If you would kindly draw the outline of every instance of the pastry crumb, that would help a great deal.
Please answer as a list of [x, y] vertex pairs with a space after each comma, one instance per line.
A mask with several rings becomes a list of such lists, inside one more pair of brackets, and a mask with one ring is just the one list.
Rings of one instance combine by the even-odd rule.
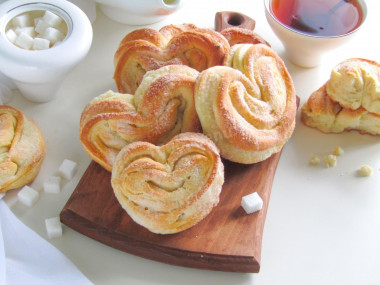
[[333, 152], [334, 155], [336, 156], [340, 156], [344, 154], [344, 150], [340, 147], [342, 146], [336, 146]]
[[330, 154], [324, 157], [324, 163], [326, 167], [332, 167], [336, 166], [337, 162], [337, 158], [336, 155], [332, 154]]
[[371, 176], [373, 174], [373, 170], [372, 167], [371, 167], [367, 165], [364, 165], [360, 167], [359, 171], [361, 175], [367, 177], [367, 176]]
[[313, 155], [309, 161], [309, 164], [313, 166], [319, 165], [321, 160], [320, 159], [317, 155]]

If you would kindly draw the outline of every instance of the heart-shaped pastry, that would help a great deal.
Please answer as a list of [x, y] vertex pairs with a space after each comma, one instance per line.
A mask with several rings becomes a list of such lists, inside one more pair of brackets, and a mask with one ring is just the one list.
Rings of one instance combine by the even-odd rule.
[[85, 108], [82, 114], [80, 124], [80, 139], [84, 148], [91, 158], [111, 172], [113, 162], [119, 151], [127, 144], [137, 141], [145, 141], [156, 144], [166, 143], [176, 134], [184, 132], [199, 132], [201, 129], [194, 102], [194, 87], [198, 72], [192, 68], [182, 65], [170, 65], [147, 73], [134, 95], [117, 93], [110, 91], [93, 99]]
[[290, 137], [295, 127], [296, 105], [296, 95], [292, 80], [281, 58], [269, 47], [263, 44], [235, 44], [224, 61], [224, 66], [216, 66], [203, 71], [198, 78], [195, 90], [196, 109], [204, 132], [215, 142], [220, 151], [222, 157], [235, 162], [247, 164], [258, 162], [264, 160], [273, 154], [279, 152]]
[[154, 233], [167, 234], [179, 232], [193, 226], [209, 214], [212, 209], [219, 201], [219, 197], [224, 179], [224, 167], [221, 161], [218, 150], [213, 142], [203, 134], [197, 133], [184, 133], [178, 135], [165, 145], [159, 146], [144, 142], [135, 142], [122, 149], [116, 158], [113, 168], [111, 181], [114, 192], [119, 202], [133, 220]]
[[122, 40], [114, 57], [115, 70], [114, 74], [114, 78], [119, 92], [133, 94], [141, 82], [144, 75], [147, 71], [154, 70], [167, 65], [177, 64], [186, 65], [195, 69], [201, 71], [209, 67], [222, 64], [223, 59], [229, 48], [229, 43], [221, 34], [210, 29], [200, 29], [193, 25], [184, 25], [178, 26], [170, 25], [164, 27], [158, 31], [146, 28], [133, 31]]
[[2, 105], [0, 107], [0, 193], [13, 189], [21, 187], [33, 181], [39, 172], [41, 166], [45, 156], [45, 145], [41, 131], [33, 121], [18, 110], [10, 106]]

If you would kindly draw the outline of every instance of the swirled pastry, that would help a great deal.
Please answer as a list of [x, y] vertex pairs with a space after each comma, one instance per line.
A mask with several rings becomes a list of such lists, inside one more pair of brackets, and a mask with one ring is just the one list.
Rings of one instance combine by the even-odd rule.
[[311, 127], [317, 128], [323, 132], [328, 133], [339, 133], [350, 130], [356, 130], [363, 134], [367, 133], [368, 134], [376, 135], [380, 134], [380, 115], [369, 112], [364, 108], [360, 107], [355, 110], [347, 108], [343, 108], [339, 103], [333, 101], [328, 95], [326, 89], [326, 84], [311, 94], [307, 102], [301, 107], [301, 118], [302, 122]]
[[18, 110], [10, 106], [2, 105], [0, 107], [0, 193], [26, 185], [35, 179], [39, 171], [45, 156], [45, 145], [41, 131], [33, 121]]
[[301, 110], [301, 119], [306, 125], [317, 128], [322, 131], [328, 133], [339, 133], [348, 130], [356, 130], [363, 134], [366, 133], [376, 135], [380, 134], [380, 65], [373, 61], [355, 58], [346, 60], [337, 65], [332, 71], [329, 80], [320, 88], [311, 94], [308, 100], [303, 106]]
[[158, 31], [151, 29], [139, 29], [126, 36], [121, 42], [118, 49], [115, 54], [114, 59], [115, 69], [114, 78], [119, 92], [124, 93], [134, 94], [144, 75], [148, 71], [157, 69], [163, 66], [175, 64], [182, 65], [186, 65], [195, 69], [201, 71], [209, 67], [222, 64], [223, 59], [229, 48], [228, 42], [221, 34], [210, 29], [203, 29], [197, 28], [193, 25], [187, 25], [177, 26], [171, 25], [164, 27]]
[[232, 161], [246, 164], [258, 162], [266, 159], [274, 153], [279, 152], [290, 137], [295, 127], [296, 105], [296, 96], [292, 80], [283, 62], [271, 48], [262, 44], [239, 44], [233, 46], [225, 61], [225, 66], [219, 66], [207, 69], [199, 75], [195, 89], [195, 96], [196, 108], [203, 130], [216, 144], [224, 158]]
[[196, 132], [201, 131], [199, 120], [195, 109], [194, 98], [194, 87], [198, 72], [192, 68], [182, 65], [170, 65], [147, 73], [134, 95], [116, 93], [109, 91], [95, 98], [87, 105], [82, 113], [80, 124], [80, 139], [84, 148], [90, 157], [111, 172], [113, 162], [119, 151], [127, 144], [137, 141], [145, 141], [156, 144], [165, 143], [178, 133], [185, 132]]
[[236, 44], [246, 44], [248, 43], [253, 44], [265, 44], [269, 46], [270, 46], [268, 42], [263, 39], [260, 35], [250, 30], [241, 28], [240, 28], [233, 27], [222, 30], [221, 33], [227, 40], [229, 42], [230, 46], [232, 46]]
[[218, 150], [212, 141], [204, 135], [199, 133], [184, 133], [176, 136], [166, 144], [160, 147], [146, 142], [135, 142], [122, 149], [116, 158], [112, 173], [111, 181], [114, 192], [121, 205], [135, 222], [143, 226], [152, 232], [163, 234], [177, 233], [193, 226], [209, 214], [214, 206], [219, 202], [219, 197], [224, 179], [224, 167], [221, 161]]

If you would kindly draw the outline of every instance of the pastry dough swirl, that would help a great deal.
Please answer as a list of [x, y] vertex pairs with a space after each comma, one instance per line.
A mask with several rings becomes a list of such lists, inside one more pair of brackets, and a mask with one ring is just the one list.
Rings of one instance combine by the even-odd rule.
[[211, 68], [202, 72], [197, 81], [195, 93], [196, 109], [204, 132], [214, 141], [220, 150], [223, 157], [231, 161], [248, 164], [264, 160], [274, 153], [279, 152], [290, 137], [295, 127], [296, 105], [296, 97], [292, 80], [283, 62], [270, 47], [262, 44], [238, 44], [233, 46], [224, 63], [227, 66], [219, 66]]
[[194, 103], [194, 87], [198, 72], [190, 67], [179, 65], [170, 65], [147, 73], [134, 96], [129, 94], [122, 94], [109, 91], [95, 98], [87, 105], [82, 113], [80, 124], [80, 139], [85, 150], [92, 158], [106, 169], [111, 171], [113, 162], [119, 151], [127, 144], [137, 141], [145, 141], [157, 144], [165, 143], [178, 133], [185, 132], [197, 132], [201, 130]]
[[45, 145], [41, 131], [33, 121], [18, 110], [10, 106], [2, 105], [0, 108], [0, 193], [23, 186], [33, 181], [39, 172], [41, 166], [45, 156]]
[[222, 64], [223, 59], [229, 48], [228, 42], [221, 34], [210, 29], [200, 29], [193, 25], [184, 25], [178, 26], [170, 25], [164, 27], [158, 31], [148, 28], [136, 30], [126, 36], [121, 42], [118, 49], [115, 54], [114, 59], [115, 69], [114, 78], [119, 92], [124, 93], [134, 94], [144, 75], [148, 71], [157, 69], [163, 66], [175, 64], [182, 65], [186, 65], [195, 69], [201, 71], [209, 67]]
[[114, 192], [121, 205], [135, 222], [143, 226], [154, 233], [167, 234], [179, 232], [189, 228], [197, 223], [210, 213], [212, 209], [219, 201], [219, 197], [224, 179], [224, 167], [221, 161], [218, 150], [212, 141], [204, 135], [199, 133], [184, 133], [178, 135], [166, 144], [160, 147], [146, 142], [135, 142], [123, 148], [116, 158], [112, 173], [111, 181]]

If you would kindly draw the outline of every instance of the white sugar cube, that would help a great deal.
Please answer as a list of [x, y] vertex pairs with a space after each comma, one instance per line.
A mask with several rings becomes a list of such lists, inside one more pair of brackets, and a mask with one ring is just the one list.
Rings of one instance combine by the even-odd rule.
[[35, 50], [39, 50], [48, 49], [50, 46], [50, 41], [46, 39], [40, 38], [35, 38], [34, 40], [33, 47], [31, 47]]
[[53, 217], [51, 218], [45, 219], [45, 224], [47, 232], [48, 238], [52, 238], [61, 237], [62, 235], [62, 225], [60, 221], [59, 217]]
[[30, 207], [34, 205], [38, 199], [39, 195], [39, 194], [37, 191], [30, 187], [26, 185], [19, 191], [17, 195], [20, 202], [25, 205]]
[[9, 29], [6, 33], [6, 36], [8, 40], [12, 43], [14, 43], [17, 38], [17, 34], [16, 33], [13, 29]]
[[43, 186], [44, 192], [48, 193], [52, 193], [55, 194], [59, 193], [61, 189], [60, 186], [61, 181], [61, 177], [57, 176], [48, 176], [43, 183]]
[[248, 215], [249, 214], [261, 210], [263, 205], [263, 201], [256, 191], [253, 193], [242, 197], [241, 205]]
[[64, 159], [64, 160], [60, 166], [58, 171], [61, 176], [69, 180], [71, 180], [73, 177], [76, 171], [77, 167], [77, 163], [67, 159]]
[[18, 35], [23, 32], [24, 33], [30, 36], [31, 37], [35, 37], [36, 35], [36, 33], [34, 27], [28, 26], [29, 27], [16, 28], [16, 34], [18, 34]]
[[14, 43], [16, 45], [24, 49], [30, 49], [32, 47], [34, 40], [32, 37], [23, 32], [21, 32], [18, 36]]
[[13, 18], [12, 21], [13, 26], [16, 27], [21, 27], [32, 26], [33, 24], [33, 22], [29, 13], [25, 13], [23, 14], [22, 14]]
[[49, 11], [46, 11], [43, 17], [42, 17], [45, 22], [49, 24], [49, 25], [53, 27], [57, 27], [63, 20], [61, 17]]
[[48, 27], [43, 34], [43, 38], [47, 39], [48, 40], [53, 44], [54, 44], [59, 41], [63, 40], [64, 36], [64, 34], [60, 31], [59, 30], [52, 27]]
[[41, 19], [39, 20], [38, 20], [35, 27], [35, 31], [40, 34], [43, 35], [45, 33], [46, 29], [50, 27], [51, 26], [42, 19]]

